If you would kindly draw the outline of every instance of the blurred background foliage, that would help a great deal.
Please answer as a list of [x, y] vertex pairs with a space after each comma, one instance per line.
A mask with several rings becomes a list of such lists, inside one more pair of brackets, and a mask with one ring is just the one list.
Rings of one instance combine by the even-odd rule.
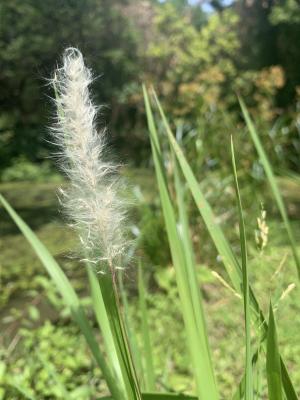
[[[300, 12], [297, 0], [253, 0], [226, 2], [219, 0], [204, 1], [170, 0], [166, 1], [144, 0], [54, 0], [50, 2], [39, 0], [1, 0], [0, 53], [1, 64], [0, 79], [1, 90], [0, 139], [1, 172], [6, 176], [5, 169], [13, 164], [20, 165], [20, 160], [41, 163], [49, 153], [49, 135], [47, 129], [53, 115], [51, 101], [52, 91], [47, 82], [65, 46], [79, 47], [97, 76], [93, 88], [97, 102], [104, 105], [102, 112], [105, 124], [109, 125], [110, 137], [128, 162], [137, 165], [146, 164], [149, 144], [145, 131], [144, 116], [140, 86], [142, 82], [153, 84], [163, 100], [165, 108], [175, 123], [183, 125], [183, 133], [196, 128], [207, 149], [212, 149], [210, 141], [217, 142], [241, 122], [236, 94], [242, 96], [253, 113], [263, 135], [276, 137], [276, 149], [270, 154], [276, 159], [284, 160], [289, 168], [298, 169], [299, 142], [300, 54], [298, 46], [300, 31]], [[220, 162], [219, 146], [213, 146], [214, 154], [206, 154], [211, 163]], [[268, 151], [272, 140], [266, 137], [265, 142]]]

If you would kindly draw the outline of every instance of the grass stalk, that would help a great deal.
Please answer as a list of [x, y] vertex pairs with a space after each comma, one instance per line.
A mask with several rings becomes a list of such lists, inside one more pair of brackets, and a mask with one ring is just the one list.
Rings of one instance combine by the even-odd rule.
[[87, 269], [90, 286], [92, 302], [93, 307], [98, 326], [101, 332], [104, 343], [108, 359], [120, 384], [125, 396], [126, 390], [123, 372], [121, 369], [117, 348], [115, 344], [114, 337], [112, 332], [106, 307], [104, 301], [98, 278], [98, 277], [93, 267], [89, 264], [87, 264]]
[[242, 270], [242, 277], [243, 295], [244, 307], [245, 329], [245, 342], [246, 354], [245, 377], [245, 400], [253, 400], [253, 374], [252, 367], [251, 334], [251, 314], [250, 309], [249, 286], [249, 282], [247, 260], [247, 248], [245, 226], [241, 199], [237, 175], [237, 171], [236, 167], [234, 147], [232, 137], [231, 138], [231, 146], [232, 164], [238, 209], [239, 219], [240, 242], [241, 248]]
[[139, 385], [136, 374], [135, 368], [133, 362], [128, 340], [121, 314], [121, 309], [114, 275], [108, 274], [99, 274], [98, 280], [100, 289], [102, 294], [105, 307], [107, 311], [108, 319], [118, 359], [125, 385], [126, 400], [141, 400], [141, 395]]

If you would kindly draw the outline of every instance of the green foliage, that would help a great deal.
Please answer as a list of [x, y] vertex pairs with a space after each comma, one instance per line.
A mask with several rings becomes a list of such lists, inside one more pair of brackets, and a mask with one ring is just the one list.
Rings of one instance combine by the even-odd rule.
[[170, 256], [167, 245], [167, 239], [161, 211], [156, 205], [150, 206], [145, 204], [141, 204], [139, 211], [141, 215], [140, 216], [139, 220], [141, 228], [142, 228], [140, 242], [141, 240], [141, 247], [144, 253], [152, 264], [155, 265], [167, 264], [170, 260]]
[[[269, 294], [272, 293], [273, 303], [277, 308], [276, 314], [278, 334], [280, 339], [280, 349], [287, 360], [296, 388], [300, 387], [300, 378], [298, 366], [300, 362], [300, 350], [298, 338], [300, 309], [298, 304], [299, 288], [294, 289], [290, 294], [278, 303], [278, 299], [289, 284], [297, 279], [284, 228], [277, 219], [271, 220], [268, 216], [267, 221], [270, 228], [269, 242], [263, 254], [258, 253], [254, 241], [253, 231], [249, 231], [248, 244], [250, 248], [249, 261], [249, 270], [254, 288], [265, 311], [268, 311]], [[189, 356], [185, 349], [183, 322], [178, 312], [180, 306], [177, 293], [174, 271], [171, 265], [158, 267], [154, 276], [151, 275], [150, 291], [148, 295], [150, 329], [154, 352], [155, 368], [158, 380], [158, 387], [162, 389], [171, 387], [180, 392], [193, 393], [194, 388], [190, 378], [190, 369]], [[243, 322], [241, 301], [223, 286], [210, 272], [211, 268], [220, 272], [218, 263], [214, 261], [212, 248], [196, 247], [203, 261], [204, 252], [212, 252], [208, 266], [203, 264], [196, 266], [204, 293], [205, 308], [218, 381], [224, 398], [230, 398], [232, 391], [240, 377], [243, 369], [243, 360], [240, 354], [244, 344], [241, 329]], [[85, 349], [84, 340], [78, 338], [78, 328], [71, 324], [68, 316], [59, 316], [51, 311], [53, 318], [51, 334], [43, 348], [43, 354], [48, 358], [47, 353], [51, 355], [51, 362], [68, 388], [84, 385], [86, 376], [89, 381], [90, 390], [100, 398], [103, 388], [100, 374], [96, 367], [91, 363], [89, 354]], [[20, 248], [21, 238], [16, 243], [17, 231], [9, 235], [2, 231], [1, 238], [6, 243], [1, 254], [1, 265], [6, 258], [5, 269], [6, 277], [4, 288], [8, 289], [8, 282], [12, 288], [19, 286], [15, 296], [20, 296], [32, 283], [32, 277], [27, 277], [26, 272], [35, 260], [26, 243]], [[132, 266], [125, 274], [125, 283], [129, 298], [129, 315], [136, 333], [140, 333], [140, 321], [137, 316], [138, 304], [133, 288], [135, 284], [131, 275]], [[52, 226], [50, 230], [39, 229], [39, 234], [50, 247], [53, 254], [65, 253], [72, 243], [60, 243], [67, 240], [68, 232], [52, 241], [48, 238], [57, 233], [57, 226]], [[19, 347], [7, 358], [2, 359], [7, 367], [6, 377], [18, 359], [18, 365], [30, 364], [34, 353], [23, 346], [22, 336]], [[73, 260], [66, 259], [63, 264], [73, 282], [81, 290], [87, 286], [84, 267]], [[63, 360], [65, 352], [74, 355], [77, 361], [75, 369], [70, 374], [56, 358]], [[45, 190], [45, 185], [37, 184], [36, 188], [49, 208], [52, 204], [53, 186]], [[40, 329], [32, 325], [26, 329], [28, 337], [32, 337], [31, 342], [39, 346]], [[23, 380], [23, 371], [20, 367], [21, 383], [27, 387], [32, 388], [32, 380], [29, 376]], [[14, 258], [21, 260], [26, 256], [17, 274], [13, 273]], [[45, 393], [53, 386], [51, 378], [47, 375], [45, 379]], [[297, 193], [292, 187], [286, 192], [290, 202]], [[12, 187], [6, 194], [18, 205], [17, 199], [12, 192], [16, 190]], [[282, 268], [275, 278], [269, 279], [284, 260]], [[143, 189], [143, 194], [147, 195], [153, 185], [148, 184]], [[24, 298], [20, 306], [24, 319], [29, 319], [24, 311]], [[50, 290], [55, 291], [53, 285], [49, 285], [44, 294], [46, 298]], [[296, 237], [299, 237], [299, 224], [295, 222]], [[266, 381], [262, 379], [262, 391], [266, 391]], [[40, 265], [36, 263], [35, 274], [41, 271]], [[14, 390], [11, 399], [20, 399]], [[37, 215], [30, 217], [34, 226]], [[38, 306], [42, 319], [45, 311]], [[27, 185], [26, 191], [29, 195], [32, 188]], [[32, 362], [41, 366], [40, 361], [36, 359]], [[15, 250], [14, 255], [9, 250], [12, 246]], [[255, 217], [247, 216], [246, 222]], [[46, 317], [51, 315], [47, 308]], [[45, 195], [50, 199], [46, 203]], [[7, 322], [5, 326], [9, 327], [11, 323]], [[55, 350], [58, 342], [59, 351]], [[58, 338], [65, 335], [64, 340]], [[62, 307], [61, 301], [57, 306]], [[64, 377], [64, 370], [68, 376]], [[43, 224], [47, 227], [45, 219]]]
[[[299, 291], [297, 287], [282, 300], [278, 300], [289, 285], [297, 279], [284, 228], [276, 214], [266, 215], [270, 231], [269, 243], [263, 253], [258, 252], [255, 244], [253, 231], [256, 215], [246, 213], [246, 223], [253, 226], [248, 232], [249, 259], [249, 271], [255, 292], [258, 296], [263, 309], [267, 312], [270, 292], [275, 306], [282, 354], [288, 360], [295, 387], [300, 387], [300, 377], [297, 366], [300, 362], [300, 348], [297, 340], [300, 320], [300, 312], [298, 302]], [[16, 307], [13, 312], [3, 307], [2, 319], [8, 322], [3, 326], [9, 328], [18, 322], [17, 313], [22, 315], [22, 325], [37, 343], [35, 323], [42, 324], [45, 318], [53, 318], [53, 329], [64, 332], [64, 327], [70, 326], [69, 315], [64, 310], [58, 319], [57, 309], [63, 310], [63, 305], [59, 297], [25, 242], [2, 212], [1, 236], [2, 248], [0, 261], [1, 265], [1, 281], [4, 292], [10, 292], [9, 308]], [[241, 376], [243, 365], [241, 354], [243, 343], [241, 328], [243, 321], [241, 301], [223, 286], [210, 272], [211, 268], [221, 273], [220, 264], [215, 259], [215, 252], [202, 232], [194, 248], [202, 264], [197, 266], [199, 281], [203, 290], [208, 327], [218, 383], [225, 398], [230, 398], [233, 390]], [[172, 266], [164, 264], [156, 268], [154, 278], [151, 269], [147, 272], [150, 276], [150, 291], [148, 296], [150, 329], [154, 352], [155, 367], [158, 389], [165, 390], [172, 387], [179, 392], [194, 393], [195, 388], [191, 382], [189, 356], [185, 348], [185, 337], [182, 319], [178, 311], [180, 307], [177, 292], [175, 275]], [[57, 207], [55, 195], [56, 186], [52, 184], [41, 184], [31, 185], [26, 183], [15, 185], [2, 185], [1, 189], [24, 217], [35, 227], [39, 236], [47, 245], [63, 266], [73, 284], [83, 296], [86, 292], [87, 285], [84, 267], [72, 258], [66, 257], [69, 253], [69, 249], [75, 249], [75, 242], [69, 231], [56, 223], [48, 223], [58, 216], [51, 210]], [[73, 375], [74, 387], [82, 384], [85, 376], [91, 377], [89, 388], [100, 396], [103, 385], [97, 386], [101, 380], [100, 374], [94, 366], [86, 367], [86, 360], [90, 357], [85, 349], [84, 341], [78, 341], [78, 329], [72, 325], [69, 331], [73, 335], [69, 341], [70, 353], [82, 352], [86, 355], [77, 359], [76, 371], [83, 371], [78, 375]], [[135, 282], [132, 276], [134, 267], [130, 267], [125, 273], [125, 284], [128, 291], [130, 319], [134, 325], [135, 332], [140, 333], [140, 321], [137, 315], [138, 304], [135, 294]], [[139, 184], [147, 202], [156, 201], [153, 196], [154, 180], [145, 172], [143, 180], [135, 170], [127, 173], [134, 185]], [[297, 205], [299, 194], [297, 181], [292, 182], [287, 178], [282, 178], [279, 185], [284, 191], [288, 204], [293, 204], [293, 218], [297, 218]], [[30, 305], [35, 296], [49, 298], [53, 306], [44, 308], [44, 304], [36, 303], [41, 319], [33, 324], [24, 303]], [[20, 354], [19, 347], [9, 356], [4, 358], [4, 364], [11, 368], [17, 358], [24, 366], [33, 354], [25, 349]], [[43, 354], [54, 351], [51, 362], [65, 383], [63, 367], [55, 362], [55, 346], [50, 344], [43, 349]], [[216, 197], [213, 204], [217, 207], [217, 199], [230, 197], [230, 191], [223, 192], [222, 186], [213, 186]], [[231, 219], [225, 234], [237, 238], [234, 221]], [[299, 234], [299, 225], [296, 220], [292, 220], [293, 227], [298, 242]], [[29, 377], [20, 383], [33, 388]], [[45, 386], [53, 385], [51, 378], [47, 375]], [[200, 220], [193, 217], [190, 222], [201, 225]], [[275, 278], [269, 279], [280, 265], [280, 269]], [[266, 381], [262, 379], [262, 392], [266, 391]], [[249, 192], [242, 187], [243, 200]], [[13, 338], [9, 333], [4, 336], [10, 342]], [[14, 390], [12, 399], [20, 399]], [[193, 237], [198, 236], [198, 231], [193, 230]], [[271, 199], [265, 205], [271, 208]], [[207, 265], [203, 265], [203, 260], [207, 260]], [[21, 337], [20, 346], [24, 343]], [[143, 228], [137, 220], [139, 228]], [[162, 251], [158, 243], [158, 251]], [[94, 390], [93, 381], [97, 387]], [[31, 290], [33, 297], [28, 294]], [[209, 199], [213, 198], [207, 193]]]
[[[210, 205], [207, 201], [180, 147], [173, 136], [168, 122], [160, 103], [154, 90], [152, 90], [154, 100], [158, 109], [164, 128], [167, 137], [171, 147], [177, 159], [184, 177], [206, 226], [215, 245], [218, 250], [227, 273], [231, 284], [237, 293], [241, 292], [245, 281], [240, 264], [220, 226], [217, 223]], [[255, 323], [257, 330], [261, 330], [265, 337], [268, 333], [268, 329], [263, 312], [257, 300], [251, 287], [249, 285], [249, 305], [245, 307], [245, 312], [251, 303], [252, 313], [252, 317]], [[154, 150], [154, 160], [160, 156], [159, 143], [149, 101], [145, 94], [145, 105], [147, 114], [151, 140], [153, 140], [154, 135]], [[288, 398], [297, 399], [296, 393], [283, 360], [280, 356], [280, 367], [282, 371], [282, 386]], [[164, 209], [167, 197], [167, 189], [160, 190], [161, 200]], [[242, 258], [244, 265], [246, 259], [245, 254], [246, 254], [245, 243], [241, 243]], [[249, 363], [249, 342], [250, 334], [248, 327], [247, 357]], [[158, 173], [157, 179], [160, 185], [162, 179]], [[171, 220], [172, 213], [168, 210], [168, 218]], [[249, 394], [249, 380], [246, 385]], [[292, 250], [294, 251], [294, 244], [291, 244]], [[245, 235], [239, 240], [245, 240]], [[166, 224], [170, 223], [166, 217]], [[249, 365], [246, 371], [249, 372]], [[159, 165], [163, 165], [162, 160]], [[246, 270], [246, 265], [242, 268]], [[237, 185], [237, 177], [236, 179], [236, 187]], [[158, 151], [156, 156], [155, 151]], [[162, 172], [159, 173], [163, 176]], [[144, 93], [146, 92], [144, 87]]]
[[38, 164], [29, 161], [23, 156], [21, 156], [11, 163], [13, 164], [4, 170], [1, 176], [1, 182], [27, 181], [36, 182], [51, 181], [58, 182], [63, 179], [59, 174], [55, 173], [51, 167], [49, 162], [45, 162]]
[[289, 99], [294, 98], [298, 101], [299, 95], [300, 75], [298, 65], [300, 61], [300, 57], [299, 50], [296, 43], [300, 33], [300, 18], [299, 5], [297, 0], [289, 0], [285, 1], [280, 1], [275, 3], [270, 14], [270, 18], [271, 24], [276, 28], [277, 48], [277, 55], [284, 70], [287, 78], [285, 87], [283, 89], [280, 94], [280, 100], [281, 104], [285, 104], [289, 103]]
[[[235, 1], [231, 7], [224, 7], [220, 1], [210, 2], [217, 12], [206, 14], [200, 6], [186, 1], [143, 1], [137, 7], [133, 0], [95, 0], [62, 2], [58, 0], [47, 2], [40, 0], [1, 0], [0, 52], [2, 63], [0, 78], [1, 85], [0, 146], [1, 166], [8, 167], [24, 155], [28, 161], [39, 162], [47, 156], [50, 144], [44, 139], [50, 139], [45, 127], [51, 118], [50, 103], [45, 93], [45, 78], [51, 75], [58, 57], [65, 46], [78, 46], [85, 55], [96, 76], [104, 76], [94, 82], [96, 96], [101, 99], [100, 103], [109, 104], [102, 112], [108, 116], [116, 145], [137, 165], [149, 160], [149, 149], [143, 122], [144, 115], [139, 84], [143, 81], [154, 83], [164, 100], [164, 106], [173, 119], [174, 124], [188, 125], [192, 130], [201, 131], [201, 139], [213, 138], [218, 145], [215, 152], [222, 152], [220, 140], [232, 126], [236, 127], [240, 120], [238, 106], [234, 91], [242, 95], [264, 131], [266, 150], [272, 150], [277, 162], [285, 160], [293, 169], [298, 168], [299, 138], [295, 103], [300, 82], [297, 40], [299, 36], [298, 5], [296, 0], [263, 4], [257, 0], [245, 5]], [[266, 122], [274, 125], [271, 133], [267, 132]], [[224, 112], [230, 125], [222, 124]], [[132, 140], [127, 140], [130, 133]]]
[[[19, 331], [20, 338], [22, 345], [17, 354], [12, 360], [6, 360], [6, 366], [7, 370], [4, 382], [5, 392], [5, 399], [16, 399], [17, 393], [15, 389], [11, 385], [11, 381], [23, 388], [36, 398], [45, 398], [50, 397], [60, 399], [65, 398], [62, 388], [63, 386], [70, 394], [70, 398], [76, 398], [71, 395], [77, 393], [77, 399], [86, 400], [100, 393], [100, 376], [97, 370], [93, 365], [89, 356], [85, 348], [83, 338], [78, 338], [79, 330], [72, 325], [62, 326], [55, 326], [47, 320], [43, 325], [35, 330], [24, 328]], [[93, 380], [94, 385], [87, 385], [88, 380]], [[54, 379], [59, 376], [60, 386]], [[50, 373], [54, 370], [55, 377]], [[81, 393], [78, 392], [81, 387]]]
[[300, 13], [298, 5], [296, 1], [294, 0], [288, 0], [284, 2], [278, 2], [280, 3], [275, 5], [272, 11], [271, 20], [274, 24], [279, 24], [283, 23], [290, 24], [299, 24], [300, 22]]
[[1, 106], [1, 164], [8, 165], [12, 159], [24, 154], [33, 161], [44, 159], [49, 147], [45, 139], [49, 139], [44, 127], [49, 125], [50, 113], [49, 101], [45, 95], [46, 78], [50, 77], [58, 57], [66, 46], [77, 46], [92, 59], [91, 65], [97, 73], [106, 76], [103, 80], [97, 79], [96, 86], [103, 102], [110, 100], [119, 94], [135, 74], [136, 68], [134, 61], [136, 39], [134, 31], [121, 6], [125, 6], [124, 1], [90, 0], [83, 0], [63, 2], [56, 0], [49, 2], [30, 0], [23, 1], [15, 0], [8, 2], [1, 0], [1, 13], [0, 46], [2, 65], [0, 78], [1, 86], [0, 102]]
[[[150, 73], [150, 80], [158, 87], [160, 92], [166, 100], [168, 111], [175, 116], [195, 117], [215, 107], [219, 102], [220, 97], [224, 95], [225, 84], [235, 75], [235, 69], [231, 55], [238, 49], [239, 45], [237, 35], [234, 29], [238, 16], [233, 12], [228, 10], [221, 16], [217, 14], [212, 16], [200, 31], [191, 24], [188, 15], [184, 18], [178, 13], [175, 6], [167, 2], [159, 8], [159, 12], [154, 20], [155, 28], [160, 39], [149, 43], [146, 56], [153, 62], [149, 63], [155, 68]], [[223, 18], [227, 21], [226, 25], [222, 24]]]

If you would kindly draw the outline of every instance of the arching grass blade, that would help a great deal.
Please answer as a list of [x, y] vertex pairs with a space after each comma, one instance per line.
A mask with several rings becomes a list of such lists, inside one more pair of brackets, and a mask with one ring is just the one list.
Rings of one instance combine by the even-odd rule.
[[219, 398], [214, 375], [210, 358], [210, 353], [207, 347], [207, 339], [204, 332], [199, 330], [199, 326], [195, 318], [195, 312], [192, 299], [190, 293], [189, 281], [186, 269], [186, 261], [182, 241], [178, 233], [176, 217], [172, 202], [170, 196], [157, 133], [147, 91], [143, 86], [144, 97], [152, 150], [157, 180], [164, 217], [170, 248], [174, 267], [176, 274], [176, 279], [180, 298], [187, 337], [187, 343], [191, 358], [193, 370], [196, 382], [198, 399], [216, 400]]
[[239, 218], [240, 244], [241, 248], [242, 268], [243, 297], [244, 303], [244, 310], [246, 341], [246, 354], [245, 377], [245, 400], [253, 400], [253, 375], [252, 366], [251, 343], [251, 320], [250, 309], [249, 286], [248, 270], [247, 261], [247, 248], [245, 228], [242, 205], [238, 182], [236, 166], [234, 149], [232, 137], [231, 138], [231, 147], [232, 163], [234, 179], [236, 194]]

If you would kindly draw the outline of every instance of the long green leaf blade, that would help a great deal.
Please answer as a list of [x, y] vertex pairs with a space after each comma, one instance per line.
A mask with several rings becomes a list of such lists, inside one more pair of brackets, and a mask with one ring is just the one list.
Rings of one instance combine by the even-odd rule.
[[109, 274], [101, 274], [99, 277], [99, 283], [102, 296], [106, 310], [110, 327], [110, 330], [118, 359], [123, 379], [125, 386], [126, 400], [140, 400], [141, 398], [140, 390], [131, 354], [127, 336], [121, 314], [121, 307], [119, 301], [115, 278], [115, 277]]
[[186, 329], [188, 346], [190, 351], [197, 388], [198, 398], [210, 400], [218, 399], [218, 394], [213, 371], [211, 369], [211, 364], [209, 361], [209, 354], [207, 350], [207, 340], [203, 340], [203, 335], [198, 336], [198, 331], [194, 316], [194, 311], [189, 288], [188, 280], [186, 272], [186, 262], [181, 240], [178, 234], [175, 215], [167, 185], [166, 177], [161, 155], [158, 137], [148, 96], [147, 90], [143, 86], [144, 97], [152, 150], [157, 180], [166, 227], [172, 258], [176, 273], [176, 278], [182, 307], [182, 311]]
[[193, 307], [194, 317], [197, 327], [199, 336], [205, 345], [207, 354], [207, 363], [212, 371], [214, 371], [211, 356], [210, 347], [208, 339], [208, 335], [202, 302], [202, 298], [197, 277], [196, 269], [196, 265], [191, 236], [189, 229], [189, 225], [187, 209], [185, 200], [184, 185], [180, 177], [180, 173], [178, 169], [178, 162], [171, 148], [174, 170], [174, 176], [176, 197], [178, 208], [179, 217], [178, 224], [178, 233], [183, 245], [183, 252], [185, 259], [187, 282], [188, 280], [190, 294]]
[[231, 138], [231, 145], [232, 163], [234, 178], [237, 202], [238, 207], [239, 221], [240, 239], [242, 262], [242, 275], [243, 289], [244, 311], [245, 324], [246, 340], [246, 357], [245, 380], [245, 400], [253, 400], [253, 379], [251, 347], [251, 322], [249, 288], [249, 283], [247, 261], [247, 248], [245, 228], [242, 205], [238, 182], [236, 166], [234, 149], [232, 137]]
[[267, 349], [266, 364], [267, 376], [268, 388], [269, 400], [283, 400], [282, 391], [282, 381], [281, 372], [280, 357], [278, 347], [276, 327], [275, 322], [273, 310], [271, 303], [270, 302], [269, 313], [269, 324], [267, 340]]
[[121, 369], [116, 347], [114, 341], [113, 335], [109, 321], [109, 319], [103, 298], [97, 275], [93, 267], [88, 264], [87, 268], [91, 291], [92, 302], [97, 322], [101, 332], [105, 345], [106, 353], [111, 365], [115, 372], [117, 378], [124, 391], [124, 397], [126, 392], [124, 380]]

